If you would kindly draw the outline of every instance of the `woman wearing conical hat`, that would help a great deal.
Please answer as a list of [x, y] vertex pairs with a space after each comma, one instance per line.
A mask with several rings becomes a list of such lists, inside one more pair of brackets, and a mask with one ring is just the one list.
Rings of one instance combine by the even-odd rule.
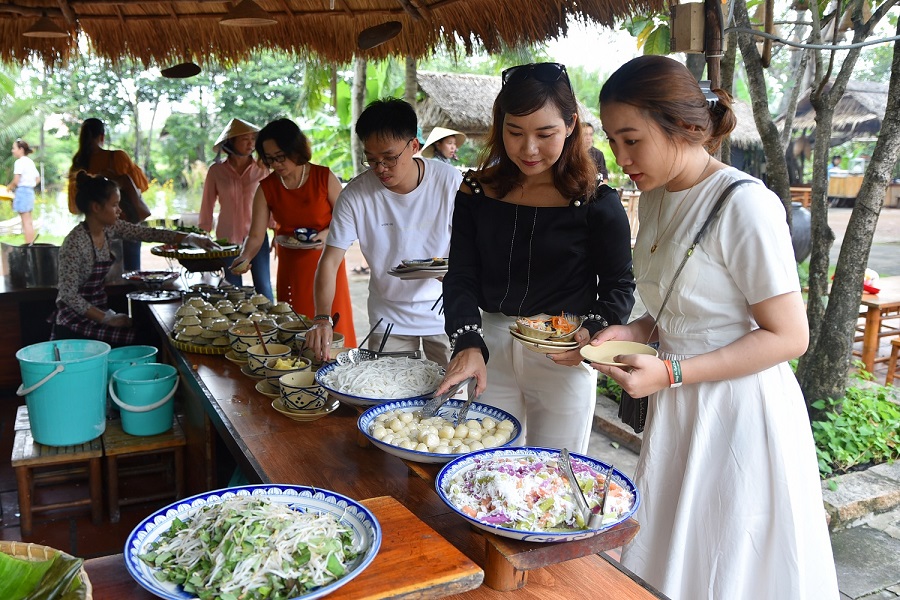
[[[213, 223], [213, 210], [217, 199], [220, 207], [215, 229], [217, 239], [227, 238], [231, 243], [242, 245], [250, 230], [253, 200], [260, 181], [269, 175], [269, 171], [254, 160], [253, 155], [258, 127], [241, 119], [233, 118], [215, 142], [214, 149], [219, 157], [223, 152], [227, 157], [222, 161], [218, 161], [210, 167], [204, 184], [199, 223], [201, 229], [211, 232]], [[251, 261], [253, 283], [255, 290], [273, 301], [270, 267], [270, 248], [267, 230], [263, 237], [261, 247]], [[235, 285], [242, 286], [242, 276], [232, 273], [230, 269], [225, 269], [225, 279]]]
[[457, 149], [466, 141], [466, 135], [460, 132], [451, 129], [440, 127], [435, 127], [429, 135], [421, 151], [421, 156], [428, 158], [432, 158], [450, 164], [458, 160], [457, 153]]

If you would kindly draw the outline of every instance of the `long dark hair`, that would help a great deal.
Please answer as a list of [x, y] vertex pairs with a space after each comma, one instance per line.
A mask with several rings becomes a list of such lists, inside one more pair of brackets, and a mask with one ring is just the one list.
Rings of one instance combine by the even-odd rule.
[[[493, 105], [492, 123], [487, 143], [482, 153], [479, 167], [482, 171], [490, 166], [497, 165], [481, 182], [493, 185], [499, 198], [505, 197], [522, 178], [522, 173], [507, 154], [503, 140], [503, 128], [506, 115], [523, 116], [531, 114], [549, 104], [556, 108], [567, 127], [572, 125], [578, 110], [578, 106], [566, 74], [550, 84], [533, 77], [511, 79], [504, 84]], [[592, 197], [596, 189], [596, 169], [581, 141], [581, 129], [580, 120], [576, 120], [572, 133], [565, 139], [562, 153], [552, 168], [554, 186], [566, 198]]]
[[602, 119], [602, 108], [604, 104], [620, 103], [629, 105], [639, 110], [656, 123], [670, 139], [679, 138], [693, 145], [702, 145], [710, 152], [715, 152], [725, 137], [730, 134], [736, 124], [736, 117], [731, 108], [731, 97], [724, 89], [711, 90], [718, 99], [713, 103], [708, 102], [697, 81], [687, 68], [676, 60], [664, 56], [646, 55], [631, 60], [618, 69], [602, 86], [599, 98]]
[[100, 137], [105, 135], [105, 128], [104, 124], [100, 119], [94, 118], [87, 118], [83, 123], [80, 130], [78, 150], [74, 156], [70, 170], [72, 172], [89, 169], [91, 157], [95, 147], [95, 141]]
[[22, 150], [24, 155], [28, 156], [27, 155], [33, 152], [33, 150], [28, 143], [21, 139], [16, 139], [14, 143], [18, 148]]
[[76, 187], [76, 191], [75, 202], [79, 212], [86, 215], [90, 213], [92, 203], [104, 204], [113, 192], [118, 189], [118, 184], [114, 181], [107, 178], [101, 175], [92, 175], [83, 170], [77, 172], [75, 181]]

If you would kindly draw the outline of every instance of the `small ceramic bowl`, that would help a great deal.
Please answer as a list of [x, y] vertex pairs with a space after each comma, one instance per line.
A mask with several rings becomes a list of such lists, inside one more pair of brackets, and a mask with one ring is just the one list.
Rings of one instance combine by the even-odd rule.
[[239, 290], [231, 291], [226, 293], [226, 296], [229, 301], [234, 304], [238, 304], [246, 299], [246, 295], [243, 291]]
[[226, 335], [217, 337], [212, 340], [212, 345], [219, 347], [229, 346], [230, 344], [229, 338]]
[[257, 310], [255, 305], [248, 300], [241, 302], [237, 307], [237, 311], [246, 315], [251, 314]]
[[213, 321], [208, 328], [212, 330], [220, 332], [226, 332], [233, 325], [228, 319], [224, 318], [213, 319]]
[[547, 318], [547, 315], [536, 315], [532, 317], [520, 317], [516, 319], [516, 327], [521, 334], [529, 338], [539, 340], [544, 340], [548, 338], [552, 335], [553, 331], [549, 328], [545, 329], [539, 329], [530, 325], [527, 321], [532, 320], [543, 320], [543, 318]]
[[[279, 381], [280, 377], [289, 373], [309, 371], [311, 368], [311, 362], [307, 359], [301, 357], [291, 356], [280, 358], [270, 358], [266, 360], [263, 372], [268, 382], [275, 388], [279, 388]], [[281, 368], [277, 368], [278, 364], [284, 364], [287, 363], [292, 363], [293, 367]]]
[[176, 322], [176, 325], [182, 327], [200, 325], [200, 318], [192, 315], [183, 317]]
[[175, 314], [179, 317], [194, 316], [200, 315], [200, 310], [194, 306], [189, 304], [185, 304], [178, 308]]
[[[251, 346], [260, 343], [255, 328], [252, 323], [249, 325], [234, 325], [228, 331], [228, 335], [232, 348], [236, 355], [243, 357], [247, 357], [247, 349]], [[273, 328], [267, 328], [261, 327], [260, 329], [264, 341], [267, 345], [271, 343], [276, 343], [277, 330]]]
[[277, 302], [269, 308], [269, 314], [280, 314], [291, 313], [292, 309], [290, 305], [286, 302]]
[[308, 371], [302, 371], [283, 375], [279, 379], [280, 397], [284, 405], [288, 408], [300, 411], [307, 410], [319, 410], [327, 404], [327, 390], [315, 382], [315, 373]]
[[303, 344], [305, 332], [309, 329], [300, 321], [291, 321], [282, 323], [277, 326], [278, 332], [278, 338], [279, 342], [290, 345], [296, 350]]
[[249, 370], [256, 375], [262, 375], [267, 360], [271, 358], [283, 358], [289, 356], [291, 352], [291, 348], [286, 345], [275, 343], [266, 343], [265, 350], [262, 345], [258, 344], [249, 346], [247, 350], [248, 364]]
[[[337, 356], [344, 348], [344, 337], [342, 334], [334, 332], [328, 360], [334, 360]], [[302, 350], [302, 356], [311, 360], [315, 364], [322, 364], [316, 360], [313, 352], [309, 347]], [[295, 338], [295, 345], [297, 342], [297, 338]]]
[[295, 239], [300, 242], [307, 243], [312, 242], [314, 237], [318, 234], [318, 230], [311, 228], [302, 227], [294, 229], [294, 235]]
[[205, 305], [206, 303], [205, 299], [199, 296], [194, 296], [189, 298], [186, 303], [191, 306], [196, 308], [197, 307]]

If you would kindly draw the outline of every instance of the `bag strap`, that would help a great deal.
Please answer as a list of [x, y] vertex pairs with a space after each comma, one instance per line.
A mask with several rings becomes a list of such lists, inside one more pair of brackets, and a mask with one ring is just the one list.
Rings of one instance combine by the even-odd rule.
[[733, 190], [746, 183], [753, 183], [755, 180], [747, 179], [742, 179], [733, 182], [724, 189], [715, 204], [712, 210], [696, 235], [692, 243], [687, 250], [670, 283], [662, 303], [658, 314], [647, 340], [648, 345], [653, 335], [656, 331], [659, 317], [661, 316], [674, 288], [674, 284], [684, 268], [686, 263], [703, 237], [712, 221], [716, 218], [725, 202], [730, 196]]

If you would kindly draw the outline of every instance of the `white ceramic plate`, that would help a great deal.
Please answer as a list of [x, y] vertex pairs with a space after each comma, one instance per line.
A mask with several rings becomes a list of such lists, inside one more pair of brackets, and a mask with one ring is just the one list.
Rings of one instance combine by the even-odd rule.
[[552, 346], [569, 349], [577, 347], [578, 343], [574, 341], [564, 342], [547, 339], [545, 340], [539, 340], [535, 338], [532, 338], [518, 331], [518, 329], [510, 328], [510, 332], [512, 336], [524, 342], [534, 343], [546, 346]]
[[146, 552], [151, 544], [170, 528], [175, 518], [186, 520], [204, 506], [221, 503], [225, 499], [239, 495], [265, 497], [272, 501], [285, 504], [297, 511], [331, 514], [352, 529], [353, 544], [359, 551], [359, 555], [348, 567], [348, 572], [344, 577], [309, 593], [291, 600], [309, 600], [322, 597], [344, 585], [362, 572], [373, 561], [379, 550], [382, 538], [382, 528], [374, 516], [366, 507], [347, 497], [330, 491], [310, 487], [279, 484], [262, 484], [231, 487], [201, 494], [175, 502], [147, 517], [134, 529], [126, 540], [124, 558], [128, 572], [142, 587], [161, 598], [168, 600], [192, 600], [195, 596], [185, 593], [181, 587], [169, 582], [161, 582], [154, 575], [159, 569], [149, 566], [140, 559], [139, 555]]
[[429, 268], [413, 269], [408, 269], [400, 270], [392, 269], [388, 271], [389, 275], [397, 277], [403, 280], [417, 280], [438, 278], [446, 275], [448, 271], [447, 267], [427, 267]]
[[243, 366], [248, 364], [248, 359], [240, 356], [235, 353], [233, 349], [225, 353], [225, 358], [231, 362], [235, 364]]
[[295, 238], [285, 235], [279, 235], [275, 237], [275, 242], [280, 246], [291, 249], [315, 249], [323, 247], [323, 242], [319, 241], [313, 242], [301, 242]]
[[566, 352], [578, 348], [577, 343], [572, 343], [566, 346], [550, 345], [527, 338], [521, 337], [514, 334], [513, 336], [515, 340], [521, 344], [527, 349], [538, 353], [547, 354], [557, 354]]
[[401, 260], [401, 264], [397, 269], [402, 271], [401, 267], [409, 269], [447, 269], [449, 258], [444, 258], [438, 259], [442, 262], [439, 264], [434, 264], [435, 259], [430, 257], [429, 258], [415, 259], [405, 259]]
[[244, 364], [241, 368], [241, 372], [245, 375], [253, 379], [260, 380], [265, 378], [265, 374], [259, 374], [253, 373], [250, 369], [249, 364]]
[[[640, 503], [640, 495], [632, 480], [616, 468], [613, 472], [612, 480], [630, 492], [633, 499], [630, 509], [612, 521], [606, 521], [599, 528], [565, 531], [540, 532], [512, 529], [480, 520], [465, 513], [450, 500], [449, 489], [454, 477], [477, 467], [479, 463], [499, 458], [533, 456], [541, 460], [557, 459], [560, 453], [558, 449], [524, 446], [513, 448], [501, 448], [487, 449], [470, 453], [455, 459], [442, 468], [435, 481], [436, 491], [444, 502], [459, 515], [476, 527], [503, 537], [532, 542], [550, 542], [569, 541], [591, 537], [630, 518]], [[609, 465], [585, 455], [570, 453], [571, 457], [587, 466], [597, 473], [605, 473]]]
[[657, 351], [650, 346], [636, 342], [611, 340], [596, 346], [587, 344], [581, 348], [580, 352], [583, 357], [593, 363], [609, 366], [626, 366], [622, 363], [617, 362], [613, 359], [618, 355], [638, 354], [642, 354], [654, 356], [658, 355]]
[[276, 397], [271, 404], [276, 411], [295, 421], [302, 422], [309, 422], [314, 421], [326, 416], [338, 408], [340, 404], [338, 400], [333, 399], [320, 409], [307, 411], [297, 411], [288, 409], [284, 404], [280, 397]]
[[340, 365], [335, 362], [331, 362], [323, 366], [316, 371], [315, 382], [326, 389], [330, 395], [336, 398], [345, 404], [360, 407], [369, 407], [385, 403], [383, 402], [395, 401], [425, 399], [431, 399], [435, 390], [431, 390], [427, 393], [407, 398], [389, 399], [373, 398], [358, 396], [340, 392], [323, 383], [323, 377], [332, 370]]
[[[404, 412], [412, 412], [423, 408], [428, 399], [389, 401], [370, 408], [361, 414], [358, 420], [358, 428], [373, 444], [388, 453], [403, 459], [415, 462], [434, 464], [444, 463], [463, 455], [458, 453], [446, 454], [408, 450], [379, 440], [372, 435], [370, 431], [378, 416], [390, 410], [400, 410]], [[474, 402], [470, 406], [466, 416], [466, 420], [473, 419], [480, 421], [487, 417], [491, 417], [498, 422], [508, 419], [514, 424], [513, 434], [503, 446], [513, 446], [521, 434], [521, 424], [514, 416], [498, 408]], [[463, 400], [449, 400], [439, 409], [438, 414], [448, 420], [455, 418], [456, 413], [463, 404]]]
[[256, 383], [255, 389], [260, 393], [268, 397], [273, 398], [278, 398], [280, 395], [280, 389], [277, 388], [270, 384], [268, 380], [264, 379]]

